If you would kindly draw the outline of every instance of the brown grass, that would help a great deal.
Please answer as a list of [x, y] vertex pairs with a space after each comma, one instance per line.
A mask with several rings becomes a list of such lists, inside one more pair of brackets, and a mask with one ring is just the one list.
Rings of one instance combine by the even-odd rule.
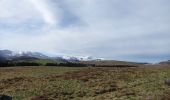
[[8, 68], [4, 68], [0, 69], [0, 84], [0, 94], [4, 94], [8, 95], [13, 96], [14, 100], [69, 100], [73, 99], [74, 100], [125, 100], [129, 99], [138, 100], [169, 100], [170, 96], [169, 91], [170, 91], [170, 87], [164, 84], [164, 80], [170, 78], [170, 67], [148, 67], [144, 67], [132, 68], [70, 68], [62, 67], [64, 68], [52, 67], [42, 67]]

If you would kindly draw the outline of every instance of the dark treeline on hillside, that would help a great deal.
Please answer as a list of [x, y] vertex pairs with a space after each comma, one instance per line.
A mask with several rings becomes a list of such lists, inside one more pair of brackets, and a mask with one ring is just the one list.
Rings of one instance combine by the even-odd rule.
[[[0, 62], [0, 67], [6, 67], [21, 66], [44, 66], [44, 65], [41, 64], [36, 62], [13, 62], [8, 61], [4, 62]], [[68, 62], [66, 63], [46, 63], [45, 66], [61, 66], [72, 67], [87, 67], [88, 65], [87, 64], [75, 63]]]
[[73, 67], [88, 67], [88, 65], [87, 64], [77, 63], [68, 62], [66, 63], [48, 63], [44, 66], [60, 66]]
[[44, 65], [40, 64], [42, 63], [32, 62], [16, 62], [6, 61], [2, 61], [4, 62], [0, 62], [0, 67], [8, 67], [23, 66], [55, 66], [70, 67], [138, 67], [135, 65], [102, 65], [90, 64], [76, 63], [71, 62], [61, 63], [47, 63]]
[[137, 65], [98, 65], [95, 67], [137, 67]]
[[7, 67], [20, 66], [40, 66], [40, 64], [39, 63], [31, 62], [0, 62], [0, 67]]
[[86, 64], [77, 63], [73, 63], [67, 62], [69, 63], [60, 63], [59, 66], [64, 66], [73, 67], [77, 67], [81, 66], [84, 67], [88, 67], [88, 65]]

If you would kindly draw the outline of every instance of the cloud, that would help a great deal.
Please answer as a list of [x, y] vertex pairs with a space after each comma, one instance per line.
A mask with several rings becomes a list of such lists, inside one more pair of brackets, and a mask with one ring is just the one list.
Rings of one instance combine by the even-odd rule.
[[37, 21], [39, 17], [40, 17], [35, 10], [31, 4], [27, 3], [27, 0], [23, 0], [18, 2], [18, 0], [1, 0], [0, 3], [0, 9], [1, 7], [0, 12], [1, 12], [0, 16], [0, 20], [2, 21], [6, 21], [12, 23], [17, 23], [18, 21], [18, 23], [28, 20], [36, 19]]
[[48, 0], [29, 0], [29, 2], [31, 2], [34, 6], [36, 9], [37, 10], [39, 11], [43, 18], [46, 23], [50, 25], [53, 25], [58, 23], [59, 15], [59, 10], [58, 9], [60, 8], [55, 9], [55, 14], [54, 12], [52, 8], [52, 6], [51, 8], [49, 4], [48, 6]]
[[110, 59], [130, 60], [141, 59], [142, 61], [146, 60], [155, 59], [155, 54], [160, 59], [166, 59], [169, 54], [170, 49], [169, 45], [170, 41], [170, 27], [170, 12], [169, 14], [170, 6], [169, 8], [170, 1], [166, 0], [144, 0], [140, 1], [132, 0], [114, 0], [110, 1], [102, 0], [61, 0], [63, 1], [55, 0], [26, 0], [20, 1], [19, 5], [16, 0], [2, 0], [0, 3], [0, 36], [0, 48], [5, 48], [15, 50], [26, 50], [39, 51], [49, 53], [57, 54], [80, 55], [89, 55], [98, 57], [102, 57]]

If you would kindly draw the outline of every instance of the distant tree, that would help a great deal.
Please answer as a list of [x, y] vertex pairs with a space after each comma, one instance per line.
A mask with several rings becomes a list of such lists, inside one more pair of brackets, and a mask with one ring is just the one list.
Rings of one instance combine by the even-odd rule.
[[18, 62], [14, 64], [17, 66], [40, 66], [40, 64], [39, 63], [31, 62]]
[[87, 67], [87, 65], [86, 64], [78, 63], [66, 62], [68, 63], [60, 63], [59, 66], [74, 67]]
[[15, 64], [11, 62], [7, 61], [2, 61], [4, 62], [0, 62], [0, 67], [10, 67], [15, 66]]
[[135, 65], [96, 65], [96, 67], [122, 67], [120, 68], [127, 67], [138, 67]]
[[46, 63], [45, 66], [58, 66], [58, 63]]

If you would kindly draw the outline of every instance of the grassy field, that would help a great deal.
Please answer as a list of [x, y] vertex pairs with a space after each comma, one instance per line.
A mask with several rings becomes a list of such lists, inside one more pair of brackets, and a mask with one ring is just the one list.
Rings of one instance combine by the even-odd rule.
[[147, 67], [148, 66], [143, 67], [121, 68], [84, 68], [52, 67], [22, 67], [0, 68], [0, 94], [3, 94], [7, 95], [12, 96], [14, 100], [170, 100], [170, 87], [164, 84], [165, 79], [170, 79], [170, 67], [166, 66], [166, 67], [156, 67], [151, 66]]

